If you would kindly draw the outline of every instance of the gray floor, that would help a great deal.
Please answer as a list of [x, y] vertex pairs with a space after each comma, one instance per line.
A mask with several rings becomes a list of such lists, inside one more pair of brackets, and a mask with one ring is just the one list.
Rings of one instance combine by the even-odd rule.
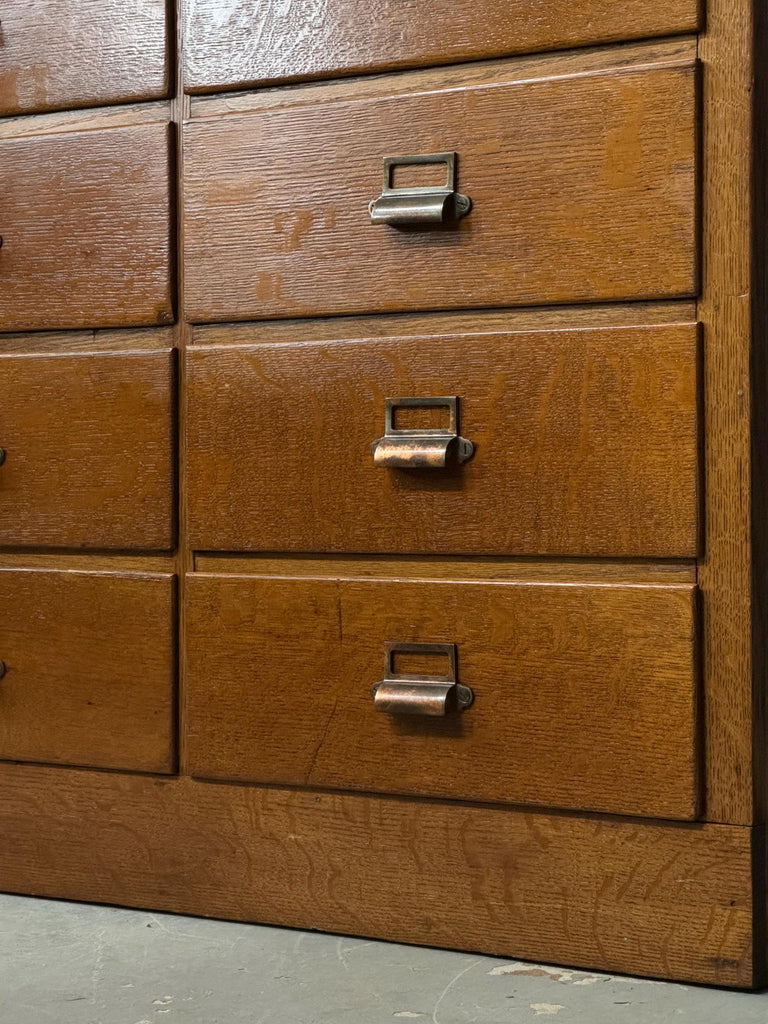
[[557, 1024], [638, 1024], [642, 1022], [687, 1022], [703, 1024], [768, 1024], [768, 995], [741, 994], [558, 969], [496, 959], [308, 933], [84, 905], [0, 896], [0, 1024], [244, 1024], [402, 1024], [513, 1024], [557, 1018]]

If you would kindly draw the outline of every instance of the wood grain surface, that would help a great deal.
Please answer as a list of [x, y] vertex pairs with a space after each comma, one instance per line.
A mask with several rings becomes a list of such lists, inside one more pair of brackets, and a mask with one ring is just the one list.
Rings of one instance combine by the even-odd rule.
[[[74, 570], [94, 571], [154, 573], [163, 572], [174, 572], [176, 568], [176, 555], [170, 552], [159, 554], [154, 552], [146, 553], [82, 550], [40, 549], [26, 548], [10, 549], [2, 548], [0, 552], [0, 568], [19, 569]], [[672, 581], [678, 581], [676, 575]]]
[[[649, 327], [664, 324], [696, 324], [696, 301], [691, 300], [651, 303], [643, 302], [572, 306], [528, 307], [515, 309], [404, 313], [324, 318], [267, 320], [240, 324], [215, 324], [192, 327], [188, 344], [216, 346], [264, 344], [274, 342], [299, 342], [353, 340], [365, 338], [397, 338], [412, 335], [427, 338], [461, 334], [484, 333], [495, 334], [589, 328]], [[0, 335], [0, 348], [7, 343], [8, 335]]]
[[[655, 39], [618, 45], [583, 48], [559, 52], [519, 55], [501, 60], [476, 61], [452, 66], [449, 70], [432, 67], [411, 70], [407, 73], [344, 77], [294, 85], [264, 86], [255, 90], [202, 95], [186, 95], [178, 101], [183, 104], [184, 120], [216, 117], [262, 109], [293, 107], [332, 102], [418, 94], [444, 89], [448, 79], [452, 89], [465, 89], [475, 86], [538, 81], [617, 70], [648, 68], [652, 66], [690, 66], [698, 60], [698, 38], [695, 34], [664, 39]], [[94, 110], [86, 113], [96, 115], [105, 111]], [[35, 118], [13, 120], [32, 122]], [[112, 108], [116, 114], [122, 108]], [[45, 118], [61, 116], [52, 114]]]
[[[753, 629], [751, 658], [755, 685], [753, 737], [754, 761], [753, 765], [755, 817], [760, 823], [768, 820], [768, 663], [768, 500], [768, 351], [765, 343], [768, 318], [768, 233], [764, 228], [768, 221], [768, 120], [761, 115], [768, 107], [768, 10], [756, 4], [753, 29], [755, 42], [754, 74], [755, 108], [753, 151], [755, 183], [753, 198], [754, 227], [752, 236], [755, 279], [751, 328], [754, 341], [751, 360], [752, 388], [751, 404], [752, 428], [751, 456], [752, 482], [751, 508]], [[762, 929], [757, 936], [762, 955], [761, 965], [768, 975], [768, 844], [764, 841], [756, 870], [761, 866], [764, 902], [767, 912], [761, 922]]]
[[171, 349], [174, 345], [174, 328], [160, 328], [51, 331], [0, 333], [0, 355], [12, 355], [81, 353], [154, 351]]
[[137, 771], [170, 772], [174, 766], [174, 591], [172, 575], [2, 569], [0, 573], [0, 657], [6, 669], [0, 683], [0, 759], [45, 762]]
[[[273, 109], [185, 125], [185, 288], [188, 319], [196, 322], [354, 312], [372, 312], [692, 296], [698, 291], [696, 172], [696, 73], [693, 65], [626, 70], [550, 80], [454, 87], [449, 71], [435, 76], [443, 85], [429, 93]], [[470, 215], [446, 230], [403, 230], [371, 225], [367, 205], [381, 193], [383, 157], [454, 150], [459, 154], [459, 188], [475, 202]]]
[[[186, 580], [186, 719], [188, 772], [202, 778], [328, 787], [602, 811], [691, 820], [699, 810], [695, 588], [688, 586], [610, 586], [487, 583], [190, 576]], [[467, 711], [437, 719], [382, 714], [375, 709], [370, 687], [383, 679], [386, 643], [456, 643], [459, 681], [473, 690], [476, 702]], [[431, 656], [397, 670], [444, 674], [446, 660]]]
[[640, 0], [622, 9], [610, 0], [581, 0], [576, 5], [565, 0], [444, 0], [398, 3], [385, 0], [293, 0], [280, 5], [248, 0], [183, 0], [185, 85], [192, 92], [273, 81], [377, 71], [417, 65], [444, 64], [489, 57], [693, 31], [700, 24], [697, 0]]
[[[752, 312], [761, 317], [753, 294], [761, 279], [760, 263], [753, 261], [752, 242], [763, 233], [764, 224], [753, 222], [753, 204], [765, 186], [754, 179], [752, 134], [763, 116], [755, 117], [754, 96], [755, 71], [760, 62], [753, 52], [755, 32], [753, 0], [707, 0], [707, 29], [699, 44], [703, 66], [704, 134], [703, 289], [698, 311], [704, 327], [704, 383], [706, 418], [705, 474], [707, 503], [705, 550], [699, 568], [706, 622], [704, 667], [707, 689], [706, 715], [707, 813], [708, 820], [746, 824], [767, 819], [768, 789], [765, 767], [765, 702], [768, 695], [765, 674], [752, 654], [766, 641], [756, 614], [758, 590], [753, 590], [753, 549], [751, 488], [761, 486], [752, 464], [752, 422], [761, 416], [762, 399], [753, 404], [753, 388], [760, 394], [759, 352], [763, 343], [763, 321], [753, 337]], [[765, 520], [755, 519], [757, 530], [765, 534]]]
[[143, 124], [168, 124], [173, 118], [173, 101], [159, 100], [152, 102], [50, 112], [43, 114], [34, 114], [0, 119], [0, 139], [45, 136], [122, 127], [130, 127]]
[[3, 396], [0, 405], [0, 445], [6, 457], [0, 468], [0, 545], [140, 549], [170, 549], [174, 542], [174, 359], [171, 351], [0, 357]]
[[[653, 328], [482, 334], [220, 348], [192, 347], [187, 358], [189, 543], [198, 550], [332, 551], [695, 557], [698, 547], [697, 328], [668, 325]], [[375, 465], [370, 447], [385, 431], [385, 398], [394, 396], [427, 397], [458, 395], [461, 433], [477, 446], [470, 462], [431, 470], [395, 470]], [[424, 411], [416, 426], [447, 426], [440, 409]]]
[[42, 4], [33, 0], [14, 0], [3, 5], [0, 38], [0, 115], [67, 107], [76, 107], [165, 96], [169, 88], [169, 64], [166, 40], [166, 5], [164, 0], [134, 0], [130, 3], [105, 3], [101, 0], [48, 0]]
[[[256, 575], [325, 578], [402, 578], [431, 580], [448, 579], [553, 582], [571, 582], [576, 578], [582, 583], [696, 583], [696, 562], [692, 560], [625, 560], [552, 558], [548, 559], [468, 556], [439, 556], [347, 555], [290, 553], [196, 552], [193, 571], [213, 574]], [[0, 552], [0, 564], [9, 555]]]
[[[763, 250], [752, 246], [753, 217], [761, 224], [763, 158], [754, 143], [756, 5], [750, 0], [709, 0], [699, 52], [703, 66], [703, 117], [697, 109], [694, 37], [480, 63], [479, 58], [693, 30], [699, 21], [693, 0], [641, 0], [628, 8], [593, 0], [565, 8], [561, 0], [437, 0], [426, 18], [417, 1], [385, 5], [375, 18], [360, 0], [290, 0], [284, 5], [186, 0], [186, 85], [192, 91], [425, 66], [421, 71], [173, 101], [172, 117], [188, 116], [186, 207], [188, 319], [196, 323], [258, 318], [258, 325], [176, 329], [178, 342], [241, 348], [193, 353], [189, 380], [222, 358], [228, 370], [210, 371], [199, 407], [247, 468], [241, 479], [219, 460], [179, 470], [205, 509], [204, 526], [232, 546], [248, 536], [263, 556], [194, 554], [195, 509], [175, 565], [250, 576], [221, 582], [190, 575], [190, 628], [214, 668], [204, 679], [190, 648], [189, 755], [240, 761], [240, 778], [275, 776], [260, 787], [0, 763], [0, 889], [346, 932], [716, 984], [745, 986], [766, 980], [765, 833], [736, 826], [766, 819], [766, 760], [764, 463]], [[344, 421], [348, 353], [407, 351], [410, 375], [431, 354], [430, 368], [479, 329], [477, 308], [497, 337], [517, 333], [504, 351], [520, 360], [520, 331], [599, 333], [685, 319], [703, 321], [705, 535], [685, 560], [589, 562], [577, 557], [494, 559], [313, 553], [311, 536], [291, 555], [274, 547], [309, 521], [307, 507], [341, 493], [321, 527], [348, 534], [358, 512], [342, 472], [319, 478], [317, 464], [347, 455], [327, 443], [307, 470], [301, 444], [274, 446], [256, 470], [257, 443]], [[125, 344], [92, 329], [173, 322], [168, 106], [159, 104], [5, 119], [0, 124], [0, 351], [17, 356]], [[166, 773], [176, 768], [173, 596], [168, 556], [55, 553], [34, 547], [0, 552], [0, 656], [10, 667], [0, 686], [0, 758]], [[509, 693], [499, 684], [463, 716], [460, 734], [398, 732], [384, 715], [359, 724], [369, 707], [364, 675], [382, 670], [380, 621], [415, 629], [436, 623], [435, 591], [489, 592], [452, 621], [487, 643], [459, 674], [517, 650], [518, 627], [543, 623], [497, 609], [513, 575], [563, 591], [674, 593], [677, 613], [627, 616], [611, 634], [598, 613], [559, 615], [539, 647], [556, 652], [536, 667], [547, 689], [523, 688], [515, 711], [549, 702], [538, 718], [470, 718]], [[141, 14], [51, 0], [45, 25], [30, 0], [19, 0], [0, 16], [0, 115], [165, 96], [169, 90], [161, 5], [140, 0]], [[693, 581], [696, 552], [703, 602], [703, 825], [663, 824], [317, 789], [369, 785], [389, 772], [388, 790], [436, 793], [447, 778], [484, 799], [541, 802], [555, 775], [563, 807], [584, 807], [598, 785], [619, 787], [631, 751], [650, 770], [624, 787], [641, 814], [696, 813], [695, 673], [682, 605], [692, 586], [625, 586]], [[460, 186], [476, 203], [457, 231], [399, 233], [369, 226], [366, 204], [380, 192], [383, 155], [456, 148]], [[633, 441], [662, 438], [671, 488], [695, 470], [689, 442], [674, 446], [681, 366], [646, 354], [640, 379], [657, 382], [670, 427], [664, 435], [642, 388], [629, 392], [621, 412], [642, 422]], [[55, 491], [47, 490], [49, 529], [88, 530], [73, 505], [103, 484], [70, 457], [82, 419], [70, 417], [59, 441], [72, 477], [82, 468], [84, 484], [53, 517]], [[629, 626], [635, 646], [652, 634], [667, 667], [658, 676], [622, 674]], [[220, 614], [233, 638], [226, 651], [209, 620], [214, 583], [240, 595]], [[258, 704], [247, 683], [270, 649], [274, 704]], [[660, 536], [634, 503], [619, 525], [630, 543]], [[339, 662], [345, 612], [350, 663], [318, 688], [312, 665]], [[449, 751], [483, 733], [485, 745], [462, 776]], [[701, 259], [697, 248], [698, 119], [703, 126]], [[562, 679], [606, 650], [588, 688]], [[493, 492], [495, 528], [520, 529], [517, 516], [498, 511], [507, 476]], [[76, 398], [61, 391], [61, 404], [14, 411], [38, 419]], [[500, 746], [499, 730], [524, 728], [527, 742]], [[613, 352], [605, 373], [633, 362], [632, 347]], [[280, 498], [283, 512], [258, 520], [260, 502]], [[586, 534], [600, 509], [584, 503], [578, 527]], [[323, 386], [337, 402], [297, 404]], [[604, 379], [600, 409], [610, 408], [616, 382]], [[597, 364], [578, 349], [584, 386]], [[696, 530], [666, 516], [681, 543]], [[212, 742], [219, 725], [237, 738], [230, 747]], [[448, 536], [422, 515], [420, 536]], [[420, 595], [371, 603], [371, 591]], [[278, 616], [254, 618], [255, 595]], [[522, 652], [502, 681], [531, 664]], [[256, 367], [276, 373], [247, 389]], [[15, 537], [35, 523], [14, 515]], [[122, 535], [151, 524], [135, 515]], [[355, 388], [372, 380], [356, 362]], [[270, 393], [265, 410], [246, 397]], [[481, 772], [485, 750], [499, 770]], [[265, 581], [263, 572], [303, 577]], [[286, 458], [300, 467], [281, 477]], [[426, 66], [471, 60], [446, 70]]]
[[171, 143], [168, 124], [152, 124], [34, 138], [0, 140], [0, 192], [3, 198], [0, 214], [0, 330], [139, 326], [172, 322], [170, 176]]
[[353, 795], [199, 783], [193, 781], [0, 765], [0, 890], [231, 918], [454, 948], [595, 969], [741, 987], [761, 982], [752, 971], [753, 890], [750, 876], [752, 829], [713, 825], [684, 825], [533, 813], [497, 808]]

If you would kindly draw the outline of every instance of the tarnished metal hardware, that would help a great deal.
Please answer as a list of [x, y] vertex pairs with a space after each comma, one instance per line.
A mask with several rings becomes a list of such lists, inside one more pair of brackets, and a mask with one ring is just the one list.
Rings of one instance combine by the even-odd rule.
[[[466, 216], [471, 211], [472, 203], [469, 197], [456, 191], [456, 170], [457, 156], [455, 152], [392, 157], [384, 158], [383, 187], [381, 196], [368, 205], [372, 224], [387, 224], [393, 227], [424, 226], [454, 222]], [[396, 167], [446, 164], [446, 182], [444, 186], [425, 186], [397, 188], [393, 187], [393, 175]]]
[[[458, 683], [456, 644], [399, 643], [388, 643], [385, 647], [385, 660], [384, 679], [374, 685], [371, 690], [376, 710], [386, 713], [441, 717], [453, 712], [466, 710], [473, 702], [474, 695], [471, 689]], [[394, 659], [397, 654], [422, 654], [445, 655], [448, 660], [448, 670], [446, 675], [418, 675], [395, 672]]]
[[[463, 463], [469, 460], [474, 453], [474, 443], [459, 435], [459, 398], [444, 396], [432, 398], [388, 398], [385, 402], [385, 435], [371, 444], [375, 466], [400, 469], [442, 469], [452, 461]], [[450, 422], [448, 428], [397, 429], [394, 425], [395, 411], [399, 408], [445, 408], [449, 408]]]
[[2, 661], [0, 661], [0, 679], [1, 679], [5, 676], [6, 672], [6, 664]]
[[5, 449], [1, 448], [0, 449], [0, 467], [5, 462], [6, 458], [6, 453]]

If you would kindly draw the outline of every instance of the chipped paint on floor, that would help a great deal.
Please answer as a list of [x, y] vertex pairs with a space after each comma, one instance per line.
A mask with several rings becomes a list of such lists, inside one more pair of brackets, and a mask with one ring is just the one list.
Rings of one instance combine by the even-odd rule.
[[612, 982], [629, 982], [633, 984], [658, 984], [660, 983], [649, 979], [628, 978], [621, 976], [599, 973], [591, 973], [538, 964], [515, 961], [497, 966], [488, 971], [488, 976], [506, 976], [540, 978], [546, 978], [550, 981], [568, 985], [582, 986]]
[[517, 977], [547, 978], [552, 981], [567, 984], [584, 985], [593, 984], [601, 981], [610, 980], [611, 976], [587, 973], [542, 965], [518, 962], [513, 962], [495, 967], [487, 973], [491, 976], [500, 976], [509, 975]]

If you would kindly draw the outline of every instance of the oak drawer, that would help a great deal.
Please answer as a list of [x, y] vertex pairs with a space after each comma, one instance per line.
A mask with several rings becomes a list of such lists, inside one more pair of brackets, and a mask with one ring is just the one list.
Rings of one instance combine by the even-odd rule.
[[[242, 550], [694, 557], [698, 547], [698, 328], [688, 325], [454, 335], [220, 347], [190, 346], [187, 361], [187, 468], [190, 542], [198, 550]], [[408, 399], [458, 398], [458, 431], [475, 445], [471, 459], [462, 464], [449, 448], [444, 467], [401, 469], [376, 464], [371, 444], [384, 436], [386, 399], [405, 395], [392, 411], [396, 429], [448, 428], [448, 407], [408, 408]]]
[[5, 671], [0, 683], [0, 758], [139, 771], [171, 772], [175, 758], [173, 734], [175, 691], [174, 666], [174, 581], [172, 575], [123, 573], [0, 569], [0, 657]]
[[0, 191], [2, 195], [0, 265], [0, 330], [17, 330], [148, 325], [173, 321], [171, 285], [170, 130], [168, 123], [151, 124], [65, 134], [0, 140]]
[[[695, 591], [692, 586], [539, 584], [194, 576], [188, 578], [186, 716], [188, 767], [198, 777], [293, 785], [311, 785], [687, 819], [698, 813]], [[474, 691], [473, 705], [439, 718], [377, 712], [370, 689], [385, 676], [385, 648], [388, 643], [455, 644], [459, 683]], [[395, 671], [445, 675], [445, 662], [426, 654], [407, 656]]]
[[409, 66], [441, 64], [521, 53], [695, 31], [699, 24], [699, 6], [695, 0], [640, 0], [624, 7], [606, 0], [582, 0], [575, 4], [566, 0], [433, 0], [429, 3], [392, 3], [385, 0], [298, 0], [280, 5], [248, 0], [234, 0], [224, 5], [218, 0], [184, 0], [185, 48], [185, 87], [193, 92], [271, 81], [370, 72]]
[[[449, 72], [440, 73], [441, 87], [430, 92], [325, 103], [300, 103], [188, 123], [185, 128], [185, 283], [188, 318], [196, 322], [340, 313], [500, 306], [690, 296], [698, 291], [696, 67], [688, 64], [536, 80], [454, 86]], [[372, 223], [367, 205], [382, 194], [385, 157], [457, 153], [457, 190], [472, 199], [471, 213], [454, 223], [400, 229]], [[394, 182], [422, 187], [446, 185], [444, 165], [394, 169]]]
[[168, 95], [169, 73], [166, 38], [166, 5], [164, 0], [133, 0], [129, 5], [117, 0], [46, 0], [43, 5], [26, 0], [13, 0], [2, 7], [2, 48], [0, 52], [0, 116], [57, 108], [90, 106], [130, 100], [149, 99]]
[[1, 399], [0, 410], [0, 545], [140, 549], [170, 549], [173, 544], [173, 432], [174, 384], [173, 352], [167, 351], [62, 355], [0, 356]]

